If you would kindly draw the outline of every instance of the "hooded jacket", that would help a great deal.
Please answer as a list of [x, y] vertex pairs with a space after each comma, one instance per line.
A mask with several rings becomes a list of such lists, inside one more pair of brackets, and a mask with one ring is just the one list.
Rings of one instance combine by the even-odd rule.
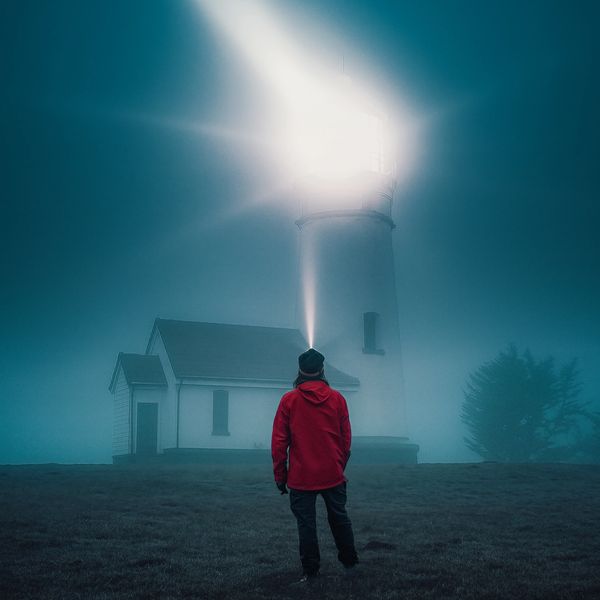
[[282, 397], [274, 419], [271, 445], [275, 482], [287, 484], [289, 488], [303, 490], [315, 490], [333, 487], [345, 481], [344, 470], [350, 454], [351, 438], [351, 428], [346, 400], [339, 392], [333, 389], [325, 381], [318, 380], [305, 382]]

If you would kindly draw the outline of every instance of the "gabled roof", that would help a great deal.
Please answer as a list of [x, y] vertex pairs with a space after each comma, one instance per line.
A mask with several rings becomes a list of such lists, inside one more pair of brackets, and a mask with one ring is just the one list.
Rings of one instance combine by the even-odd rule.
[[[289, 386], [297, 375], [298, 355], [306, 350], [306, 343], [298, 330], [283, 328], [156, 319], [150, 341], [158, 330], [163, 342], [176, 378], [202, 378], [269, 381], [284, 382]], [[358, 385], [360, 381], [325, 362], [326, 378], [334, 385]]]
[[124, 374], [128, 385], [146, 385], [167, 386], [167, 381], [159, 357], [155, 355], [132, 354], [126, 353], [119, 353], [109, 388], [112, 392], [116, 381], [119, 370], [119, 365], [123, 367]]

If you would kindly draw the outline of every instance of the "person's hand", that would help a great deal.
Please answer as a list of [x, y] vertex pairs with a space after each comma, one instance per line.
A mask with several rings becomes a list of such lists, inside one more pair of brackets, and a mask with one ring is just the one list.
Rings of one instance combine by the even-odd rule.
[[288, 489], [287, 491], [286, 483], [282, 482], [276, 482], [276, 485], [279, 490], [281, 493], [281, 495], [286, 494], [288, 494]]

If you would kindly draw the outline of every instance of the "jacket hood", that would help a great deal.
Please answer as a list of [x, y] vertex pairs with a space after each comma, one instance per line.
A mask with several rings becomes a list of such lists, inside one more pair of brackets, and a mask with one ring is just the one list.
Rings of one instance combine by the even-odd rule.
[[319, 380], [313, 381], [305, 381], [296, 388], [300, 394], [305, 400], [314, 404], [321, 404], [327, 401], [331, 395], [331, 389], [327, 383]]

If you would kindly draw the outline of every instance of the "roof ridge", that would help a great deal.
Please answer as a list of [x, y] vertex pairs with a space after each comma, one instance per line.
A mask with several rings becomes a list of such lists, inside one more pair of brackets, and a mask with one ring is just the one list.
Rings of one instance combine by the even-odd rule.
[[224, 323], [209, 321], [197, 321], [181, 319], [169, 319], [158, 317], [156, 317], [155, 322], [158, 323], [163, 322], [187, 324], [208, 325], [212, 325], [226, 327], [245, 327], [249, 328], [288, 331], [300, 332], [299, 328], [287, 327], [282, 327], [263, 325], [256, 325], [236, 323]]
[[[205, 377], [206, 378], [292, 381], [297, 374], [297, 360], [300, 353], [306, 350], [306, 341], [300, 329], [257, 325], [243, 325], [232, 323], [220, 323], [174, 319], [164, 319], [156, 317], [146, 352], [154, 337], [159, 336], [166, 352], [166, 357], [176, 379]], [[359, 385], [358, 379], [337, 368], [327, 361], [328, 379], [335, 384]]]

